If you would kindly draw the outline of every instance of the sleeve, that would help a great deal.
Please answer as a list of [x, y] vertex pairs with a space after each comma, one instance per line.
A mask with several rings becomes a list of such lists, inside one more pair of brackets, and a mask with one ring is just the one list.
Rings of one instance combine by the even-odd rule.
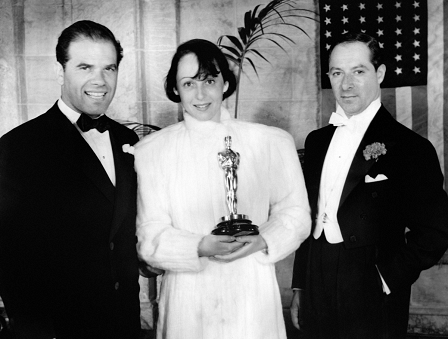
[[406, 154], [407, 149], [401, 149], [401, 154], [405, 154], [401, 160], [401, 165], [403, 169], [401, 174], [402, 180], [395, 193], [398, 206], [395, 210], [394, 218], [400, 218], [407, 229], [405, 246], [401, 246], [392, 260], [378, 264], [378, 269], [392, 292], [405, 286], [409, 286], [418, 278], [421, 271], [430, 268], [442, 257], [448, 246], [448, 198], [443, 186], [443, 177], [435, 149], [429, 141], [420, 137], [416, 140], [408, 142], [405, 147], [414, 151]]
[[308, 260], [309, 246], [310, 238], [308, 237], [300, 246], [298, 250], [296, 251], [295, 255], [292, 280], [291, 288], [296, 289], [306, 289], [306, 275], [308, 264]]
[[45, 178], [45, 173], [40, 164], [36, 149], [29, 145], [29, 138], [24, 134], [14, 132], [0, 138], [0, 277], [0, 292], [7, 309], [17, 308], [17, 317], [21, 319], [21, 327], [32, 323], [42, 336], [47, 334], [49, 339], [55, 336], [50, 314], [43, 305], [48, 304], [48, 292], [53, 281], [48, 271], [53, 269], [51, 251], [46, 236], [49, 232], [48, 225], [39, 221], [43, 220], [42, 215], [44, 211], [49, 211], [45, 204], [45, 196], [38, 190], [36, 182]]
[[170, 214], [170, 198], [168, 194], [166, 182], [169, 178], [169, 171], [164, 166], [164, 152], [155, 146], [145, 143], [143, 147], [136, 147], [135, 154], [135, 166], [138, 180], [137, 203], [137, 231], [138, 243], [137, 248], [140, 258], [151, 266], [164, 270], [179, 271], [202, 271], [208, 263], [208, 258], [199, 257], [197, 252], [199, 243], [203, 236], [175, 228]]
[[265, 263], [274, 263], [284, 258], [297, 249], [302, 242], [307, 238], [310, 232], [311, 222], [309, 204], [303, 176], [299, 160], [292, 137], [285, 132], [280, 138], [270, 140], [270, 168], [269, 172], [270, 194], [270, 208], [268, 221], [260, 226], [260, 233], [263, 237], [268, 245], [268, 249], [266, 253], [257, 253], [258, 260]]
[[[294, 261], [292, 283], [291, 287], [294, 289], [306, 289], [306, 276], [308, 268], [308, 263], [310, 243], [311, 234], [300, 246], [296, 252]], [[309, 170], [310, 166], [309, 165], [310, 159], [312, 160], [312, 154], [310, 154], [310, 150], [313, 143], [315, 132], [311, 132], [307, 137], [305, 141], [305, 161], [304, 170], [305, 184], [309, 186], [309, 180], [307, 180], [310, 173]], [[307, 192], [309, 192], [311, 188], [307, 187]]]

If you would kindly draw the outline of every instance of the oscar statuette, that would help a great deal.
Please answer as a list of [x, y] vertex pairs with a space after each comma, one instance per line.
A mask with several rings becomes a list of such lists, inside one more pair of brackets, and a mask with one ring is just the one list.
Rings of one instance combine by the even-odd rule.
[[218, 161], [225, 174], [226, 198], [227, 206], [230, 214], [222, 217], [216, 227], [211, 233], [215, 235], [231, 235], [235, 236], [250, 235], [259, 235], [258, 226], [252, 224], [247, 215], [237, 213], [237, 198], [236, 194], [237, 188], [237, 170], [240, 159], [239, 153], [235, 152], [231, 149], [231, 136], [226, 136], [224, 140], [225, 140], [226, 147], [225, 151], [218, 153]]

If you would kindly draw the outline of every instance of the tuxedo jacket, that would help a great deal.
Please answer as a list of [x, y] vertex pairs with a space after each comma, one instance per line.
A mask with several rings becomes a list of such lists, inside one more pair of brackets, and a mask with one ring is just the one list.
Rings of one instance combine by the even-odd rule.
[[110, 119], [110, 135], [116, 174], [116, 187], [112, 184], [100, 161], [74, 125], [67, 119], [55, 104], [49, 111], [4, 135], [0, 141], [0, 293], [19, 338], [134, 338], [140, 327], [138, 269], [135, 229], [136, 205], [136, 175], [133, 168], [133, 156], [122, 149], [123, 144], [133, 144], [139, 140], [134, 132]]
[[[421, 271], [430, 267], [438, 261], [448, 247], [448, 199], [443, 187], [443, 177], [437, 155], [431, 142], [398, 123], [382, 105], [368, 128], [356, 152], [344, 185], [337, 214], [344, 245], [347, 249], [365, 246], [375, 246], [376, 264], [387, 285], [393, 293], [401, 288], [408, 288], [418, 277]], [[313, 224], [310, 238], [315, 226], [321, 177], [324, 160], [336, 127], [330, 125], [310, 133], [306, 140], [304, 173], [312, 214]], [[292, 287], [306, 288], [307, 264], [309, 259], [306, 243], [296, 253]], [[367, 146], [377, 142], [384, 144], [387, 152], [376, 159], [366, 160], [363, 153]], [[374, 182], [366, 182], [366, 175], [374, 179]]]

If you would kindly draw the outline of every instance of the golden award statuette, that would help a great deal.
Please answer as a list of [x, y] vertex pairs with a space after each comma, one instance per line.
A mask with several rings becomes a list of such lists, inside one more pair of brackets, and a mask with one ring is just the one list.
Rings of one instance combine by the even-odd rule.
[[225, 174], [226, 198], [227, 206], [230, 214], [221, 218], [220, 221], [216, 227], [211, 233], [215, 235], [231, 235], [235, 236], [250, 235], [259, 235], [258, 226], [252, 225], [252, 221], [248, 219], [247, 215], [237, 213], [237, 198], [236, 194], [237, 188], [237, 170], [240, 159], [239, 153], [235, 152], [231, 149], [231, 136], [226, 136], [225, 139], [226, 149], [222, 152], [218, 152], [218, 161]]

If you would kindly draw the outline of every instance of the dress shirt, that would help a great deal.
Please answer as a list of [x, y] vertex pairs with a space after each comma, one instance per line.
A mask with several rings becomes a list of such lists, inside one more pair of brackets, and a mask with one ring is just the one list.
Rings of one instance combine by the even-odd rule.
[[73, 110], [64, 103], [61, 98], [58, 102], [58, 106], [61, 111], [71, 122], [76, 128], [86, 141], [97, 156], [111, 181], [114, 186], [116, 182], [115, 170], [114, 161], [111, 143], [109, 134], [108, 130], [102, 133], [94, 129], [84, 132], [80, 130], [76, 123], [81, 114]]
[[337, 215], [340, 199], [347, 175], [357, 149], [370, 123], [381, 106], [380, 98], [377, 98], [362, 112], [349, 118], [338, 104], [336, 113], [347, 119], [345, 124], [337, 127], [329, 146], [324, 163], [321, 178], [316, 226], [313, 233], [313, 238], [318, 239], [323, 231], [329, 243], [341, 243], [343, 239], [337, 219]]

